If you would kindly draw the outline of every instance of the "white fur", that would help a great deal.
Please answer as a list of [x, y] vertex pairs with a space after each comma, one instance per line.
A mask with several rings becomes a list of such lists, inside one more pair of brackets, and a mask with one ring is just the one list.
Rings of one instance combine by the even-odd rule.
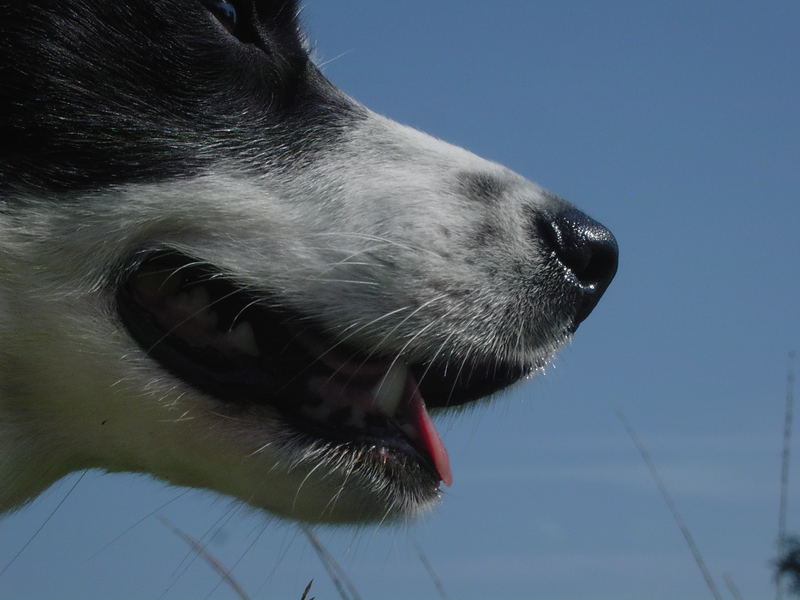
[[[175, 484], [212, 489], [281, 515], [305, 519], [351, 520], [413, 513], [428, 506], [392, 495], [358, 458], [331, 445], [299, 446], [268, 406], [232, 412], [165, 372], [130, 339], [114, 313], [110, 276], [136, 248], [158, 246], [174, 248], [212, 263], [255, 289], [278, 289], [293, 309], [314, 316], [365, 345], [418, 360], [441, 352], [457, 365], [472, 358], [497, 356], [541, 366], [567, 337], [567, 321], [550, 315], [535, 297], [519, 310], [521, 289], [509, 274], [516, 260], [536, 271], [537, 253], [520, 224], [523, 207], [547, 207], [549, 196], [507, 169], [371, 113], [335, 152], [292, 171], [261, 177], [245, 175], [237, 165], [218, 165], [216, 171], [188, 180], [148, 185], [128, 185], [75, 197], [0, 197], [0, 510], [17, 507], [72, 470], [91, 468], [149, 473]], [[458, 186], [459, 173], [484, 173], [508, 187], [492, 207], [464, 197]], [[475, 248], [473, 232], [490, 211], [500, 234], [493, 247]], [[492, 266], [499, 275], [490, 280], [475, 262]], [[474, 291], [465, 297], [448, 293], [460, 289]]]

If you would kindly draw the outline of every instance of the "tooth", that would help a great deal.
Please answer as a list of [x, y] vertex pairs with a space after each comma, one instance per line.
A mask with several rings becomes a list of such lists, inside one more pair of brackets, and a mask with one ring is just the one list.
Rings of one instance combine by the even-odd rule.
[[144, 271], [139, 272], [136, 276], [134, 285], [139, 294], [143, 295], [146, 298], [155, 298], [162, 293], [163, 278], [163, 274], [158, 272]]
[[209, 306], [210, 300], [210, 296], [207, 290], [201, 286], [193, 288], [189, 294], [189, 300], [192, 307], [197, 312], [205, 310]]
[[182, 278], [180, 274], [175, 272], [170, 273], [166, 273], [162, 270], [157, 270], [152, 273], [160, 277], [159, 294], [166, 295], [175, 295], [180, 291], [182, 283]]
[[192, 318], [192, 322], [198, 326], [208, 330], [216, 330], [219, 320], [218, 313], [208, 310], [200, 312], [196, 312]]
[[325, 406], [313, 407], [303, 406], [301, 409], [304, 415], [316, 421], [324, 422], [328, 418], [331, 413], [331, 409]]
[[213, 311], [207, 311], [203, 316], [203, 322], [207, 329], [215, 329], [217, 326], [219, 321], [219, 317], [217, 313]]
[[376, 408], [388, 416], [394, 416], [404, 393], [406, 381], [408, 374], [408, 369], [405, 365], [395, 362], [382, 379], [375, 387], [372, 392]]
[[181, 292], [176, 295], [174, 299], [174, 304], [179, 310], [187, 312], [191, 312], [191, 306], [188, 294], [185, 292]]
[[259, 352], [252, 326], [247, 322], [242, 322], [233, 330], [227, 333], [227, 338], [231, 344], [239, 351], [250, 356], [258, 356]]
[[411, 439], [416, 439], [419, 437], [419, 433], [413, 425], [407, 424], [402, 424], [400, 427], [403, 432]]
[[354, 428], [360, 429], [364, 429], [366, 425], [365, 417], [365, 413], [361, 410], [354, 408], [349, 419], [346, 423], [347, 426]]

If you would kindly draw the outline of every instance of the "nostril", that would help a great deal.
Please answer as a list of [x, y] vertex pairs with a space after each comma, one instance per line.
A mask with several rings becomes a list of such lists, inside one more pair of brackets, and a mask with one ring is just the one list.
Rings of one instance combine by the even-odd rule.
[[576, 209], [569, 207], [550, 218], [539, 217], [538, 228], [544, 246], [549, 248], [559, 262], [570, 271], [581, 287], [583, 294], [576, 316], [576, 321], [580, 322], [589, 314], [610, 283], [616, 273], [618, 261], [618, 250], [617, 243], [612, 233], [602, 225]]

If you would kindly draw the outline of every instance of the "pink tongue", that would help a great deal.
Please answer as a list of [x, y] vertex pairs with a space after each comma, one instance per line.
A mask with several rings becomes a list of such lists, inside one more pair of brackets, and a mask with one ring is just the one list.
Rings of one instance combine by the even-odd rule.
[[417, 440], [428, 453], [443, 483], [448, 486], [452, 485], [453, 479], [447, 450], [434, 426], [414, 378], [409, 374], [406, 379], [405, 398], [409, 412], [408, 416], [415, 430]]

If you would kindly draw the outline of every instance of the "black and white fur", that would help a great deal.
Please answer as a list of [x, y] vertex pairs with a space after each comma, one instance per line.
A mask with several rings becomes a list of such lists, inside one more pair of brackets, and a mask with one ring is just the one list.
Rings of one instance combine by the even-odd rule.
[[[219, 374], [201, 347], [202, 369], [180, 351], [195, 333], [174, 334], [173, 347], [143, 330], [172, 313], [177, 296], [157, 296], [153, 315], [144, 310], [134, 278], [161, 268], [193, 274], [192, 282], [223, 281], [263, 315], [251, 319], [280, 319], [321, 354], [341, 352], [340, 364], [376, 363], [414, 376], [430, 409], [461, 405], [492, 393], [542, 368], [592, 309], [616, 270], [616, 245], [610, 233], [555, 196], [498, 165], [375, 114], [334, 88], [311, 62], [298, 29], [295, 3], [288, 0], [0, 0], [0, 363], [0, 511], [18, 507], [71, 471], [90, 468], [148, 473], [172, 483], [215, 490], [280, 515], [309, 520], [348, 521], [411, 516], [436, 502], [441, 478], [423, 449], [394, 432], [391, 417], [361, 432], [355, 415], [343, 427], [324, 416], [311, 419], [312, 403], [283, 397], [275, 390], [308, 384], [288, 380], [283, 368], [268, 373], [249, 388]], [[246, 331], [230, 341], [215, 330], [213, 354], [259, 361]], [[192, 315], [214, 306], [203, 291], [179, 315]], [[281, 357], [262, 333], [257, 352]]]

